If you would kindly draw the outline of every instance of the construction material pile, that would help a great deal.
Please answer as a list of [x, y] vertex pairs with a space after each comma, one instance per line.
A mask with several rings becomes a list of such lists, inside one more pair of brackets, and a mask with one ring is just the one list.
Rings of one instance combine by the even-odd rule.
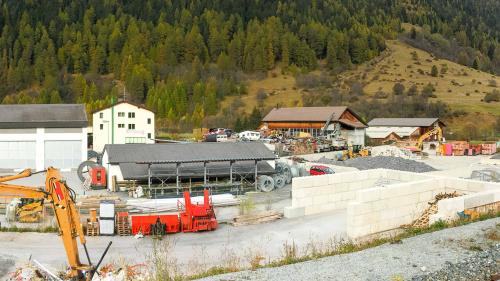
[[457, 197], [462, 196], [455, 191], [451, 193], [445, 193], [447, 192], [437, 194], [432, 202], [428, 202], [429, 206], [430, 207], [426, 208], [422, 215], [411, 224], [408, 226], [415, 228], [423, 228], [429, 226], [429, 221], [430, 215], [436, 214], [438, 211], [438, 201], [445, 199]]
[[241, 215], [234, 218], [232, 224], [234, 226], [241, 226], [245, 225], [258, 224], [262, 223], [269, 222], [282, 218], [282, 214], [276, 211], [264, 211], [266, 212], [262, 212], [255, 214], [253, 214]]
[[[131, 199], [127, 201], [127, 208], [129, 211], [129, 213], [140, 213], [163, 212], [172, 212], [178, 210], [178, 202], [184, 203], [184, 199], [174, 198], [168, 198], [164, 199]], [[219, 194], [215, 195], [211, 195], [211, 199], [213, 206], [217, 207], [222, 206], [228, 206], [235, 205], [239, 204], [239, 200], [235, 196], [231, 194]], [[203, 196], [191, 197], [192, 202], [194, 205], [203, 204]]]
[[376, 146], [371, 148], [371, 155], [374, 156], [388, 156], [399, 157], [407, 159], [411, 159], [412, 155], [411, 151], [401, 148], [394, 146], [386, 145], [382, 145], [384, 146]]
[[316, 162], [341, 166], [353, 167], [361, 170], [376, 169], [380, 168], [412, 172], [421, 173], [425, 172], [436, 171], [434, 168], [424, 163], [418, 162], [414, 160], [406, 159], [400, 157], [384, 156], [377, 156], [373, 157], [361, 157], [350, 159], [343, 161], [337, 161], [328, 159], [323, 157]]

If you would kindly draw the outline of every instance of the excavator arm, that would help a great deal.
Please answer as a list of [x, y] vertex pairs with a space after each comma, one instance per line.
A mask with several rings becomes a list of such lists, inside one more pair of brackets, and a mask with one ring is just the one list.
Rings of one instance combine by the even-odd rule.
[[[87, 280], [91, 280], [93, 272], [95, 272], [94, 268], [91, 264], [86, 247], [86, 242], [82, 226], [80, 220], [80, 216], [75, 205], [75, 194], [73, 190], [67, 186], [57, 169], [49, 167], [46, 171], [45, 189], [17, 185], [7, 184], [4, 182], [31, 176], [32, 172], [28, 169], [16, 175], [0, 177], [0, 197], [7, 198], [21, 197], [26, 198], [41, 199], [49, 201], [53, 208], [67, 256], [70, 270], [67, 276], [71, 278], [84, 279], [84, 273], [91, 273], [86, 275]], [[80, 242], [85, 249], [87, 257], [89, 260], [89, 266], [80, 262], [76, 237], [79, 237]]]

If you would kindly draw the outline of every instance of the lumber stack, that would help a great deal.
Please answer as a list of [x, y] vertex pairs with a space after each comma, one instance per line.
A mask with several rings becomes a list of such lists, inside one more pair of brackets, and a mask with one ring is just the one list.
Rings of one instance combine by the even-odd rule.
[[282, 218], [282, 214], [276, 211], [265, 211], [267, 212], [263, 212], [256, 214], [241, 215], [234, 218], [232, 223], [230, 223], [234, 226], [240, 226], [256, 224], [264, 223], [273, 221]]
[[84, 209], [99, 208], [100, 206], [100, 202], [103, 200], [110, 201], [114, 201], [115, 203], [115, 208], [125, 208], [126, 204], [117, 196], [88, 196], [84, 197], [79, 197], [76, 204], [80, 209]]
[[90, 217], [87, 219], [86, 230], [86, 235], [89, 236], [98, 236], [100, 232], [99, 231], [99, 222], [97, 216], [97, 211], [95, 208], [91, 208], [90, 210], [89, 208], [89, 213]]

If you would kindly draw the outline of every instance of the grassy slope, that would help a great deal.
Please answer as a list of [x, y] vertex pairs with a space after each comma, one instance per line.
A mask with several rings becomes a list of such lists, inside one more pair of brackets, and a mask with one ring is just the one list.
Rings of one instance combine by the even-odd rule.
[[[340, 81], [359, 81], [365, 84], [364, 91], [371, 96], [379, 90], [392, 94], [392, 86], [397, 82], [404, 84], [406, 89], [415, 83], [420, 91], [428, 82], [434, 85], [437, 98], [447, 103], [454, 109], [461, 109], [470, 113], [475, 112], [492, 113], [500, 116], [500, 103], [486, 103], [481, 101], [485, 94], [492, 91], [494, 87], [489, 86], [490, 80], [495, 80], [500, 90], [500, 77], [473, 69], [450, 61], [435, 58], [428, 53], [405, 44], [399, 41], [387, 41], [388, 50], [377, 59], [359, 66], [354, 70], [345, 72], [340, 75]], [[436, 78], [430, 75], [433, 64], [437, 66], [440, 71], [443, 64], [448, 66], [448, 71], [444, 74], [439, 74]], [[412, 57], [412, 52], [416, 52], [418, 57], [416, 62]], [[418, 69], [423, 70], [423, 74], [419, 73]]]
[[[302, 104], [302, 90], [295, 88], [295, 78], [291, 75], [281, 75], [279, 69], [276, 69], [265, 78], [260, 80], [248, 80], [247, 85], [248, 94], [240, 98], [244, 105], [239, 110], [239, 112], [250, 113], [258, 103], [257, 94], [261, 88], [268, 94], [264, 101], [264, 106], [269, 107], [273, 107], [279, 104], [282, 106], [294, 106]], [[230, 107], [234, 100], [241, 97], [236, 97], [232, 96], [223, 100], [221, 104], [221, 109]]]

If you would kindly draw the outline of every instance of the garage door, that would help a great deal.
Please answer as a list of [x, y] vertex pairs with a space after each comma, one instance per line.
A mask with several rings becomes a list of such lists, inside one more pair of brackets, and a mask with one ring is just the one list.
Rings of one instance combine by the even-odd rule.
[[45, 159], [44, 166], [47, 167], [52, 166], [59, 169], [72, 169], [78, 167], [82, 160], [82, 141], [45, 141]]
[[16, 169], [35, 168], [36, 146], [34, 141], [0, 141], [0, 168], [5, 169]]

